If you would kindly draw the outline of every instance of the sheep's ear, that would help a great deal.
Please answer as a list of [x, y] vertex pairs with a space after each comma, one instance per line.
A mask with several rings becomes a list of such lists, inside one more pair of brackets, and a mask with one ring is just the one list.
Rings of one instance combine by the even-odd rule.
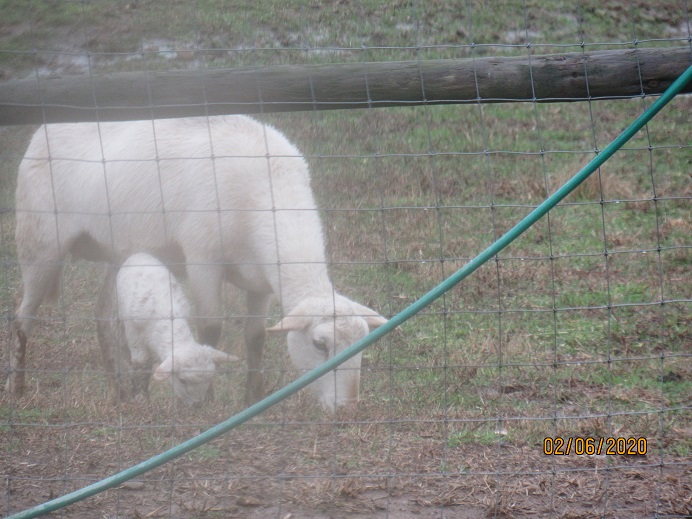
[[159, 381], [164, 381], [168, 379], [171, 375], [173, 370], [173, 358], [174, 357], [170, 356], [159, 365], [154, 371], [153, 376], [154, 380]]
[[211, 355], [211, 360], [216, 364], [238, 361], [241, 360], [237, 356], [231, 355], [219, 350], [212, 347], [208, 346], [210, 355]]
[[287, 315], [275, 325], [267, 329], [268, 332], [273, 333], [286, 333], [292, 331], [298, 331], [303, 330], [309, 326], [312, 320], [310, 316], [306, 315], [298, 315], [291, 314]]
[[388, 320], [380, 315], [375, 311], [365, 306], [355, 302], [352, 302], [354, 311], [354, 314], [363, 317], [368, 325], [371, 331], [385, 324]]
[[369, 327], [371, 331], [383, 325], [389, 321], [380, 315], [374, 315], [372, 316], [364, 316], [364, 318]]

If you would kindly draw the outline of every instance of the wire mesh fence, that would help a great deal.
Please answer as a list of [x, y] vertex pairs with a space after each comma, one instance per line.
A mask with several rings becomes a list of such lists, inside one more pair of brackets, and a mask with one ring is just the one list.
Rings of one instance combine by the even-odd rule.
[[[424, 312], [363, 353], [358, 407], [329, 414], [308, 391], [299, 393], [239, 429], [121, 487], [68, 508], [65, 516], [150, 517], [316, 517], [471, 517], [527, 515], [617, 517], [683, 516], [689, 514], [690, 244], [690, 101], [680, 96], [579, 189], [516, 242]], [[254, 117], [278, 128], [306, 157], [324, 231], [330, 278], [340, 292], [388, 317], [398, 312], [492, 243], [585, 164], [653, 101], [648, 96], [577, 103], [432, 106], [282, 114], [260, 113]], [[690, 45], [689, 7], [684, 2], [556, 4], [550, 11], [531, 2], [506, 2], [487, 9], [474, 2], [388, 4], [344, 1], [326, 5], [256, 3], [251, 7], [212, 2], [172, 5], [65, 1], [4, 7], [3, 79], [71, 74], [93, 75], [122, 70], [193, 69], [255, 65], [413, 60]], [[244, 408], [246, 364], [224, 367], [214, 376], [215, 400], [192, 407], [179, 407], [169, 386], [151, 383], [149, 401], [113, 402], [96, 335], [93, 308], [104, 272], [101, 263], [67, 262], [58, 302], [41, 306], [29, 342], [25, 393], [21, 396], [5, 391], [0, 395], [1, 461], [5, 483], [3, 513], [13, 513], [89, 484], [174, 445]], [[15, 182], [19, 162], [36, 127], [1, 127], [2, 221], [3, 368], [10, 364], [15, 296], [21, 280], [15, 246]], [[219, 348], [245, 357], [243, 323], [249, 314], [242, 291], [224, 283], [224, 326]], [[286, 352], [286, 338], [271, 338], [262, 367], [267, 393], [300, 375]], [[284, 315], [274, 303], [269, 325]]]

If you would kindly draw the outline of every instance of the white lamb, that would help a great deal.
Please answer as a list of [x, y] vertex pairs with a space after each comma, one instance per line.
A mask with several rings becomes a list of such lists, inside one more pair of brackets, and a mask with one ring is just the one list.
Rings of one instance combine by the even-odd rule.
[[[311, 187], [307, 164], [297, 149], [278, 130], [243, 116], [215, 117], [121, 122], [44, 125], [36, 132], [20, 166], [16, 195], [17, 224], [16, 239], [24, 292], [16, 311], [15, 338], [10, 357], [9, 391], [20, 392], [23, 388], [27, 338], [39, 307], [45, 297], [56, 294], [62, 267], [68, 253], [75, 257], [118, 264], [135, 252], [146, 251], [170, 265], [184, 266], [195, 305], [200, 343], [218, 345], [223, 320], [222, 287], [224, 279], [247, 291], [248, 315], [245, 327], [248, 368], [246, 400], [249, 404], [263, 397], [261, 369], [266, 322], [271, 294], [278, 296], [285, 318], [270, 330], [287, 333], [290, 357], [298, 370], [310, 370], [387, 321], [376, 312], [335, 292], [328, 275], [322, 229]], [[323, 405], [330, 409], [359, 400], [360, 359], [359, 355], [338, 370], [319, 379], [313, 387]]]
[[[99, 338], [109, 369], [116, 375], [117, 385], [122, 397], [148, 392], [148, 381], [154, 364], [153, 379], [162, 381], [170, 378], [175, 393], [185, 404], [190, 405], [204, 400], [210, 387], [212, 377], [218, 365], [239, 359], [206, 345], [201, 345], [195, 341], [187, 320], [191, 315], [191, 308], [181, 286], [173, 275], [159, 260], [146, 253], [137, 253], [128, 258], [119, 270], [113, 287], [106, 287], [108, 296], [100, 298], [98, 311]], [[116, 325], [107, 329], [116, 331], [115, 335], [110, 335], [101, 328], [107, 319], [113, 319]]]

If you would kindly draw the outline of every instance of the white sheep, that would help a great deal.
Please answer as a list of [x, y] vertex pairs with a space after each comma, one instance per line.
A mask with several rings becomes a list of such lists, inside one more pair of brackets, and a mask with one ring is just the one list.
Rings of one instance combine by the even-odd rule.
[[[224, 279], [247, 291], [248, 316], [245, 327], [248, 368], [246, 400], [249, 404], [263, 397], [261, 367], [270, 295], [278, 296], [285, 317], [271, 331], [286, 332], [290, 357], [298, 370], [310, 370], [387, 320], [376, 312], [335, 292], [328, 275], [322, 229], [311, 187], [307, 164], [297, 149], [277, 130], [245, 116], [215, 117], [105, 123], [52, 124], [42, 126], [33, 137], [20, 167], [16, 195], [17, 226], [16, 231], [17, 252], [22, 271], [23, 296], [16, 312], [15, 337], [10, 358], [9, 391], [20, 392], [24, 388], [25, 348], [32, 323], [43, 298], [57, 294], [62, 264], [69, 252], [74, 257], [118, 264], [135, 252], [148, 251], [169, 265], [184, 266], [196, 308], [200, 342], [216, 346], [220, 337], [223, 314], [221, 300]], [[360, 357], [356, 358], [312, 385], [324, 407], [330, 409], [359, 400]]]
[[210, 387], [213, 374], [219, 364], [240, 359], [208, 346], [197, 343], [186, 320], [191, 316], [191, 308], [181, 286], [173, 274], [157, 259], [147, 253], [138, 253], [129, 257], [119, 269], [111, 286], [105, 286], [97, 305], [97, 325], [99, 340], [109, 373], [115, 376], [117, 388], [123, 400], [141, 393], [148, 396], [148, 381], [154, 364], [153, 379], [162, 381], [170, 378], [175, 393], [187, 406], [203, 401]]

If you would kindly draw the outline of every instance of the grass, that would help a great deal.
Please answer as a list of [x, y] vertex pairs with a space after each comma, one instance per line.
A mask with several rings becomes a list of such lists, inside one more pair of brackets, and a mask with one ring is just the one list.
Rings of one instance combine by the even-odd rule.
[[[404, 460], [435, 458], [431, 471], [474, 473], [467, 449], [536, 448], [546, 436], [645, 436], [666, 459], [683, 460], [690, 454], [690, 262], [690, 97], [679, 97], [550, 215], [435, 304], [363, 353], [362, 403], [356, 414], [339, 421], [323, 415], [308, 393], [298, 394], [254, 422], [247, 441], [262, 443], [281, 461], [241, 473], [250, 478], [310, 470], [308, 474], [367, 473], [376, 461], [416, 472]], [[422, 107], [264, 115], [304, 151], [313, 172], [313, 188], [321, 209], [334, 284], [347, 295], [390, 316], [401, 310], [484, 249], [581, 168], [650, 103], [649, 98], [546, 105], [516, 104]], [[250, 6], [211, 0], [192, 3], [123, 2], [0, 2], [0, 70], [3, 78], [28, 75], [35, 67], [82, 74], [77, 62], [60, 62], [48, 49], [93, 54], [96, 72], [131, 69], [205, 67], [525, 54], [527, 33], [534, 52], [576, 51], [609, 48], [636, 40], [647, 46], [684, 44], [680, 30], [686, 15], [681, 3], [609, 2], [556, 3], [548, 12], [537, 2], [504, 2], [492, 13], [477, 2], [398, 2], [398, 9], [382, 9], [379, 2], [257, 2]], [[64, 296], [56, 308], [43, 308], [29, 360], [31, 392], [18, 402], [0, 393], [0, 449], [12, 463], [41, 442], [51, 445], [51, 426], [60, 429], [65, 445], [82, 435], [120, 459], [143, 458], [173, 445], [243, 408], [243, 366], [217, 378], [217, 401], [206, 409], [180, 410], [171, 404], [168, 388], [153, 386], [151, 403], [110, 407], [91, 315], [101, 272], [97, 266], [81, 263], [67, 267]], [[34, 128], [0, 128], [0, 300], [4, 318], [0, 364], [6, 365], [14, 292], [20, 281], [14, 250], [13, 194], [17, 166]], [[265, 363], [267, 388], [277, 389], [295, 377], [281, 342], [272, 342]], [[243, 299], [229, 290], [223, 348], [241, 353]], [[215, 443], [190, 453], [185, 461], [204, 465], [229, 456], [228, 445]], [[329, 492], [355, 493], [346, 483]], [[191, 62], [181, 52], [196, 50]], [[131, 454], [113, 450], [125, 445]], [[129, 60], [118, 53], [137, 53]]]

